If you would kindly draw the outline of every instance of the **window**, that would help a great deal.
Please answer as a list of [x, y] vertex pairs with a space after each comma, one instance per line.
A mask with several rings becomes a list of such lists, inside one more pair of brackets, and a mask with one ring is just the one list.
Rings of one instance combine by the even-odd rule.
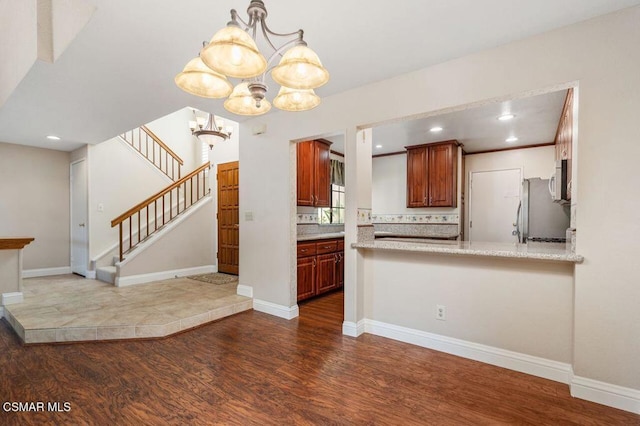
[[345, 206], [345, 187], [340, 185], [332, 184], [331, 187], [331, 208], [318, 208], [319, 224], [344, 224]]

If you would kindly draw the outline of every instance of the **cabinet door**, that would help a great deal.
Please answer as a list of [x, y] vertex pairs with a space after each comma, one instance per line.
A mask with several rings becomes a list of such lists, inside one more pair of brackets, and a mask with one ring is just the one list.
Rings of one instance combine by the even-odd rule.
[[318, 141], [314, 141], [315, 172], [314, 181], [315, 207], [331, 207], [331, 192], [330, 169], [330, 146], [324, 142]]
[[427, 147], [407, 149], [407, 207], [423, 207], [427, 206]]
[[428, 207], [456, 207], [457, 201], [457, 146], [454, 144], [443, 144], [429, 147], [428, 160]]
[[317, 261], [317, 274], [316, 278], [317, 290], [317, 295], [336, 288], [335, 272], [337, 261], [337, 256], [334, 252], [329, 254], [319, 255], [316, 257]]
[[297, 300], [300, 301], [316, 295], [316, 256], [311, 257], [306, 257], [297, 259]]
[[314, 176], [315, 172], [314, 149], [314, 141], [300, 142], [296, 145], [297, 153], [297, 206], [314, 206], [314, 201], [313, 195], [314, 189]]

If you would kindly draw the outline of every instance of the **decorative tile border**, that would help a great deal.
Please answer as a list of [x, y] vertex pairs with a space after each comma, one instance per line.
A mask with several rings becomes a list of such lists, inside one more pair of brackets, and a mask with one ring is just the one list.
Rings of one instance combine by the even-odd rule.
[[373, 214], [372, 219], [373, 223], [397, 223], [401, 224], [414, 223], [436, 224], [445, 223], [450, 223], [457, 224], [459, 221], [459, 214]]
[[311, 213], [309, 214], [297, 214], [296, 217], [296, 223], [299, 224], [318, 224], [319, 222], [319, 218], [317, 213]]
[[372, 216], [371, 209], [358, 208], [357, 211], [357, 224], [358, 226], [367, 225], [371, 225], [372, 223]]

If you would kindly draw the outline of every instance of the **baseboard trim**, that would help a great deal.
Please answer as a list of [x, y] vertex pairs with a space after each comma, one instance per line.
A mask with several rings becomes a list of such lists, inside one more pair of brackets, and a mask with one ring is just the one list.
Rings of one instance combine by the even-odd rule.
[[72, 273], [70, 265], [63, 267], [43, 268], [35, 269], [31, 269], [23, 270], [22, 275], [23, 278], [33, 278], [38, 277], [60, 275], [70, 274]]
[[97, 274], [96, 270], [90, 271], [92, 270], [87, 270], [86, 273], [85, 278], [88, 279], [96, 279], [96, 274]]
[[185, 276], [210, 273], [213, 273], [217, 271], [217, 265], [207, 265], [205, 266], [164, 271], [121, 277], [116, 277], [115, 282], [116, 286], [121, 287], [139, 284]]
[[253, 298], [253, 288], [250, 286], [242, 285], [238, 285], [237, 288], [237, 295]]
[[636, 414], [640, 414], [640, 390], [637, 390], [582, 377], [574, 376], [570, 387], [572, 396], [578, 398], [631, 412]]
[[571, 365], [564, 363], [467, 341], [408, 328], [368, 319], [364, 319], [365, 332], [376, 335], [389, 338], [470, 359], [563, 383], [569, 384], [571, 376]]
[[343, 324], [342, 331], [344, 335], [352, 337], [357, 337], [361, 335], [365, 332], [365, 320], [361, 320], [356, 323], [349, 321], [344, 321]]
[[276, 304], [270, 302], [257, 299], [253, 299], [253, 308], [254, 310], [272, 315], [289, 320], [290, 320], [299, 316], [299, 310], [297, 305], [290, 307], [285, 306]]
[[0, 303], [2, 305], [9, 305], [13, 304], [22, 303], [24, 299], [23, 297], [23, 293], [21, 292], [8, 292], [6, 293], [2, 293]]

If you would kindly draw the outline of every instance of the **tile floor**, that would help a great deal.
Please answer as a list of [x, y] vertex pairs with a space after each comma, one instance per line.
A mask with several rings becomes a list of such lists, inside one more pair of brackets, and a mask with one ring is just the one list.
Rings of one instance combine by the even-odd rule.
[[23, 280], [24, 303], [5, 306], [5, 317], [24, 343], [66, 342], [163, 337], [252, 308], [252, 298], [236, 295], [236, 283], [214, 285], [186, 278], [179, 278], [125, 287], [118, 287], [95, 280], [90, 280], [74, 275], [62, 275], [54, 277], [33, 278]]

